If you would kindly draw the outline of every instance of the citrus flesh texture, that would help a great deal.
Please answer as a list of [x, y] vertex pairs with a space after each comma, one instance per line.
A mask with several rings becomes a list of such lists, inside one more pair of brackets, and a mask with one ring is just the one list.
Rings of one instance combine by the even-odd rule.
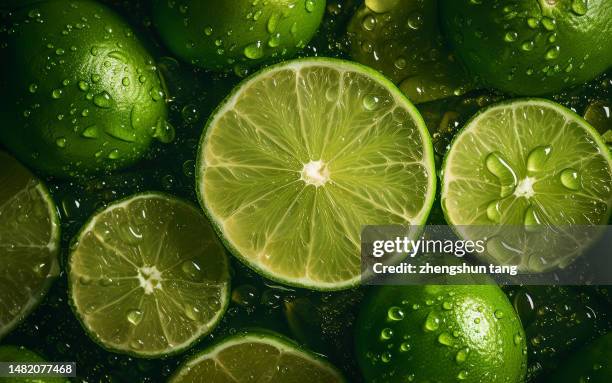
[[59, 273], [58, 255], [60, 238], [60, 228], [56, 207], [45, 186], [15, 159], [0, 150], [0, 265], [0, 339], [23, 319], [42, 298], [53, 280]]
[[145, 357], [153, 357], [180, 351], [213, 329], [226, 308], [229, 291], [228, 262], [223, 249], [206, 220], [196, 208], [172, 197], [156, 193], [146, 193], [137, 195], [111, 205], [93, 217], [82, 230], [72, 248], [69, 273], [70, 295], [77, 315], [92, 338], [108, 349]]
[[[577, 229], [571, 229], [570, 225], [585, 226], [607, 224], [612, 198], [612, 160], [609, 151], [595, 130], [581, 118], [566, 108], [547, 100], [525, 99], [495, 105], [478, 114], [467, 123], [452, 143], [443, 165], [442, 204], [448, 222], [456, 227], [460, 234], [469, 238], [488, 239], [486, 246], [487, 253], [495, 262], [517, 264], [521, 270], [538, 272], [566, 266], [582, 253], [593, 231]], [[558, 237], [549, 234], [559, 230], [567, 235]]]
[[392, 84], [370, 69], [340, 60], [322, 59], [295, 60], [268, 68], [244, 83], [220, 106], [209, 122], [201, 144], [198, 162], [198, 189], [202, 205], [233, 253], [250, 266], [268, 277], [287, 284], [325, 290], [346, 288], [357, 283], [360, 275], [360, 232], [363, 224], [424, 224], [434, 197], [435, 179], [431, 142], [422, 119], [416, 110]]
[[8, 25], [0, 35], [2, 57], [6, 58], [0, 62], [0, 87], [4, 101], [0, 105], [0, 117], [5, 123], [0, 126], [0, 141], [21, 161], [33, 169], [54, 176], [71, 177], [89, 173], [108, 171], [126, 166], [140, 159], [155, 138], [165, 142], [170, 138], [166, 121], [167, 112], [162, 85], [152, 58], [129, 25], [111, 10], [99, 3], [85, 0], [69, 1], [45, 1], [20, 8], [8, 16]]
[[301, 349], [291, 341], [279, 336], [266, 333], [250, 332], [229, 337], [197, 355], [185, 363], [170, 380], [171, 383], [180, 383], [213, 382], [217, 383], [244, 382], [266, 382], [289, 383], [314, 382], [327, 383], [344, 382], [342, 375], [332, 366], [324, 360], [316, 355]]
[[221, 2], [210, 0], [191, 0], [180, 2], [169, 2], [165, 0], [154, 0], [153, 5], [153, 19], [162, 39], [169, 49], [185, 61], [195, 65], [214, 70], [232, 69], [241, 76], [245, 69], [275, 58], [289, 57], [307, 44], [316, 32], [325, 12], [326, 0], [269, 0], [265, 1], [239, 0]]
[[496, 285], [417, 285], [411, 286], [382, 286], [372, 290], [363, 302], [356, 327], [356, 345], [357, 359], [366, 382], [489, 382], [522, 383], [526, 370], [526, 350], [525, 335], [519, 319], [503, 291]]
[[487, 85], [512, 93], [528, 96], [547, 94], [588, 81], [609, 68], [612, 63], [612, 26], [609, 21], [612, 17], [612, 3], [607, 0], [540, 0], [509, 2], [498, 0], [485, 1], [475, 0], [441, 0], [439, 4], [442, 26], [448, 41], [467, 68]]

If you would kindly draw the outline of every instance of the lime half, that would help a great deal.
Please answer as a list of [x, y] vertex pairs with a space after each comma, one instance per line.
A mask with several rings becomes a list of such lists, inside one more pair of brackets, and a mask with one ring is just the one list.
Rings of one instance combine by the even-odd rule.
[[254, 332], [232, 336], [203, 351], [185, 363], [170, 380], [170, 383], [205, 383], [257, 382], [298, 383], [308, 382], [327, 383], [344, 382], [342, 375], [332, 366], [320, 357], [301, 349], [290, 340], [275, 334]]
[[60, 238], [60, 226], [56, 207], [46, 187], [39, 181], [23, 166], [4, 152], [0, 152], [0, 339], [24, 318], [41, 300], [53, 280], [59, 273], [58, 255]]
[[360, 231], [364, 224], [424, 224], [435, 195], [435, 176], [432, 144], [423, 120], [415, 108], [393, 84], [372, 69], [341, 60], [312, 58], [292, 61], [265, 69], [240, 85], [211, 118], [200, 146], [197, 187], [202, 205], [234, 254], [253, 268], [268, 277], [287, 284], [322, 290], [342, 289], [358, 283], [360, 274]]
[[[493, 106], [476, 115], [456, 137], [446, 157], [443, 169], [442, 202], [448, 222], [455, 226], [462, 235], [472, 238], [481, 238], [485, 231], [489, 237], [486, 247], [488, 255], [498, 262], [517, 264], [523, 270], [538, 272], [566, 266], [581, 253], [589, 241], [579, 237], [590, 232], [579, 227], [607, 224], [612, 202], [612, 158], [602, 139], [588, 123], [571, 111], [550, 101], [537, 99], [521, 99]], [[565, 233], [564, 237], [550, 234], [554, 232]], [[556, 238], [564, 238], [570, 240], [555, 242]]]
[[82, 230], [72, 248], [69, 274], [70, 294], [76, 314], [93, 339], [110, 350], [134, 354], [141, 357], [154, 357], [177, 352], [189, 346], [202, 336], [212, 331], [224, 312], [228, 302], [229, 286], [228, 259], [208, 222], [196, 208], [173, 197], [157, 193], [144, 193], [115, 203], [93, 216]]

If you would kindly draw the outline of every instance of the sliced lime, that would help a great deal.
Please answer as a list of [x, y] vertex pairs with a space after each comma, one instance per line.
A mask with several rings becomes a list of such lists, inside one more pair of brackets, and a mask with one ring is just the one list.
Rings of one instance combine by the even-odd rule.
[[432, 144], [425, 125], [416, 109], [394, 85], [372, 69], [342, 60], [312, 58], [292, 61], [267, 68], [239, 86], [211, 117], [200, 147], [197, 186], [202, 205], [234, 254], [253, 268], [268, 277], [292, 285], [324, 290], [342, 289], [357, 284], [360, 274], [360, 230], [365, 224], [424, 224], [433, 202], [435, 191], [435, 175]]
[[211, 332], [220, 319], [228, 303], [229, 289], [228, 261], [223, 248], [206, 219], [194, 206], [173, 197], [157, 193], [143, 193], [114, 203], [92, 217], [82, 230], [72, 248], [69, 273], [70, 294], [76, 314], [93, 339], [110, 350], [133, 354], [143, 357], [154, 357], [177, 352], [188, 347], [202, 336]]
[[170, 380], [170, 383], [194, 383], [201, 382], [213, 383], [252, 382], [298, 383], [309, 382], [325, 383], [344, 382], [342, 375], [331, 365], [320, 357], [301, 349], [289, 339], [270, 333], [253, 332], [229, 337], [198, 354], [186, 362], [175, 374]]
[[[571, 111], [550, 101], [537, 99], [521, 99], [493, 106], [476, 115], [456, 137], [446, 157], [443, 169], [442, 202], [448, 222], [456, 226], [461, 235], [474, 238], [493, 227], [495, 231], [486, 244], [488, 254], [499, 263], [513, 263], [528, 271], [544, 271], [566, 266], [582, 252], [588, 241], [571, 240], [572, 235], [580, 236], [582, 232], [571, 227], [607, 224], [612, 202], [612, 159], [602, 139], [588, 123]], [[555, 243], [555, 236], [546, 237], [541, 230], [566, 232], [570, 241]]]
[[41, 300], [53, 280], [59, 273], [58, 254], [60, 238], [60, 226], [56, 207], [46, 187], [18, 162], [4, 152], [0, 152], [0, 329], [0, 339], [20, 322]]

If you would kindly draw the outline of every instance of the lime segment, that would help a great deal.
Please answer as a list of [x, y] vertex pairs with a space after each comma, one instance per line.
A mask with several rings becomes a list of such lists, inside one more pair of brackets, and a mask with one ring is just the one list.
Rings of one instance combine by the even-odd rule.
[[276, 335], [260, 333], [248, 333], [234, 336], [226, 339], [204, 351], [185, 363], [170, 381], [172, 383], [186, 383], [209, 382], [213, 383], [252, 382], [298, 383], [307, 382], [329, 383], [344, 382], [343, 378], [335, 368], [322, 359], [310, 353], [300, 349], [291, 341]]
[[[542, 228], [555, 228], [567, 231], [570, 225], [606, 225], [612, 202], [612, 161], [610, 153], [596, 131], [584, 120], [569, 110], [550, 101], [534, 99], [524, 99], [496, 105], [475, 116], [456, 137], [446, 157], [443, 171], [442, 202], [448, 222], [457, 226], [464, 236], [474, 236], [480, 228], [497, 225], [516, 228], [489, 240], [486, 248], [496, 261], [510, 261], [529, 271], [544, 271], [568, 265], [589, 242], [578, 239], [559, 244], [559, 249], [543, 240]], [[514, 248], [521, 250], [522, 257], [519, 261], [512, 253]]]
[[72, 249], [69, 278], [72, 302], [77, 315], [90, 335], [105, 347], [115, 351], [135, 354], [144, 357], [153, 357], [180, 351], [211, 331], [220, 319], [227, 305], [229, 292], [228, 260], [210, 225], [196, 208], [172, 197], [156, 193], [148, 193], [134, 196], [111, 205], [94, 216], [82, 230]]
[[199, 162], [198, 191], [205, 209], [229, 246], [239, 258], [268, 277], [288, 284], [317, 289], [341, 289], [357, 283], [360, 272], [360, 230], [364, 224], [423, 224], [434, 200], [435, 178], [431, 141], [421, 116], [394, 85], [371, 69], [345, 61], [328, 59], [304, 59], [270, 67], [243, 83], [219, 108], [210, 121], [202, 141]]
[[0, 338], [10, 331], [42, 299], [52, 280], [60, 273], [57, 257], [60, 238], [60, 228], [56, 207], [45, 186], [32, 175], [28, 170], [7, 154], [0, 152], [0, 266], [0, 328]]

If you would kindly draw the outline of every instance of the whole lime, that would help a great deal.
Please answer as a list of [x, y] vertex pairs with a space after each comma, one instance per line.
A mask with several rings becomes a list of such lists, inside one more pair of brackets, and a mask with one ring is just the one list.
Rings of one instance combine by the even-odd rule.
[[290, 56], [309, 42], [318, 28], [325, 10], [326, 0], [237, 0], [229, 1], [195, 0], [170, 1], [165, 0], [153, 0], [153, 20], [164, 42], [172, 52], [184, 60], [198, 66], [216, 70], [231, 68], [238, 72], [272, 58]]
[[608, 0], [531, 0], [509, 2], [501, 0], [439, 0], [442, 24], [448, 40], [469, 70], [486, 84], [508, 92], [524, 95], [540, 95], [554, 92], [592, 79], [612, 65], [612, 3]]
[[154, 62], [130, 27], [111, 10], [95, 2], [82, 0], [66, 2], [57, 0], [41, 2], [21, 8], [10, 15], [1, 33], [0, 87], [3, 101], [0, 105], [0, 141], [24, 163], [44, 173], [59, 176], [71, 176], [123, 167], [139, 159], [149, 146], [154, 136], [164, 140], [168, 139], [167, 109], [161, 84]]
[[357, 359], [367, 382], [477, 382], [522, 383], [526, 370], [526, 347], [524, 331], [517, 315], [504, 293], [495, 285], [427, 285], [423, 286], [382, 286], [371, 291], [362, 305], [356, 328], [356, 341]]

